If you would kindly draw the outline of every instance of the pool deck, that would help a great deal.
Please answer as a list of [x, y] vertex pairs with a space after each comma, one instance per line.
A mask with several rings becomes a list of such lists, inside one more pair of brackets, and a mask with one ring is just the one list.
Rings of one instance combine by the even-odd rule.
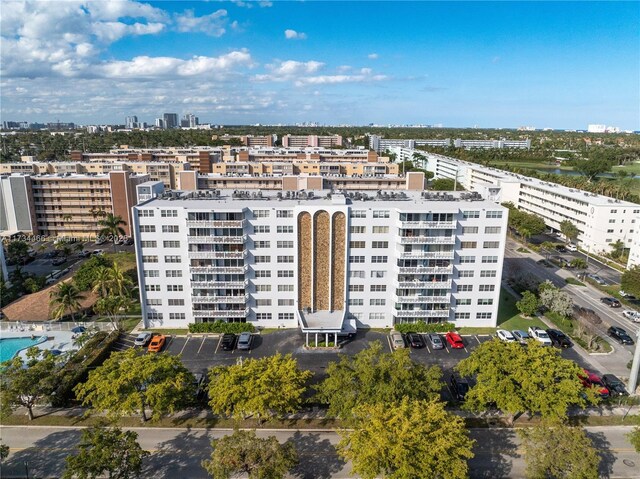
[[[70, 350], [79, 349], [74, 345], [72, 337], [74, 333], [70, 331], [45, 331], [36, 329], [32, 331], [28, 330], [22, 331], [0, 331], [0, 338], [6, 339], [13, 338], [29, 338], [33, 336], [36, 338], [43, 336], [47, 336], [47, 340], [35, 345], [35, 347], [41, 350], [51, 350], [56, 349], [64, 352]], [[26, 359], [27, 348], [18, 352], [18, 356]]]

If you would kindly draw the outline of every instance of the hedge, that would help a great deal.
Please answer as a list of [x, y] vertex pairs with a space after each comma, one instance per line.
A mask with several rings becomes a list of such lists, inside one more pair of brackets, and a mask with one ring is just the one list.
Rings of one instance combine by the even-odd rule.
[[403, 323], [394, 325], [394, 329], [402, 333], [412, 332], [425, 333], [429, 333], [446, 332], [454, 330], [456, 328], [454, 324], [448, 322], [440, 323], [427, 323], [424, 321], [419, 321], [412, 323]]
[[216, 322], [198, 323], [192, 323], [188, 325], [189, 331], [191, 333], [233, 333], [238, 334], [244, 332], [255, 332], [255, 327], [249, 323], [229, 323], [222, 321], [214, 321]]

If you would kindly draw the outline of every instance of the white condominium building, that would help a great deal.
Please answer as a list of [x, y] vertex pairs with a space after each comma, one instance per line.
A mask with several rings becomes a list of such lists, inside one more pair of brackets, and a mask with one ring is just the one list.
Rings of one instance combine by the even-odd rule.
[[246, 322], [265, 327], [299, 327], [306, 333], [334, 333], [355, 327], [390, 327], [395, 324], [423, 320], [429, 322], [453, 321], [457, 326], [496, 326], [508, 210], [473, 193], [387, 192], [354, 192], [334, 193], [328, 190], [283, 192], [214, 190], [187, 192], [169, 192], [134, 207], [134, 225], [143, 317], [147, 327], [185, 327], [190, 323], [215, 321]]

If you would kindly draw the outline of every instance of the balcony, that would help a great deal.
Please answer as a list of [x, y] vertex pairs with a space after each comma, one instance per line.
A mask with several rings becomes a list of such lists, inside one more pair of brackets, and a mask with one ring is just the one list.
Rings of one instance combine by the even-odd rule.
[[200, 282], [191, 282], [191, 288], [203, 288], [226, 289], [240, 289], [244, 288], [248, 285], [249, 281], [245, 280], [243, 281], [222, 281]]
[[186, 223], [187, 227], [214, 228], [244, 228], [245, 220], [202, 220], [201, 221], [195, 220], [187, 220]]
[[399, 226], [401, 228], [422, 229], [420, 228], [437, 229], [456, 229], [456, 222], [454, 221], [449, 222], [427, 221], [401, 221]]
[[450, 289], [452, 284], [451, 280], [447, 281], [410, 281], [396, 282], [397, 287], [404, 289]]
[[248, 295], [241, 295], [239, 296], [192, 296], [191, 299], [192, 303], [207, 303], [218, 304], [223, 303], [240, 304], [244, 304], [248, 298]]
[[247, 235], [241, 236], [188, 236], [187, 239], [188, 243], [193, 244], [243, 244], [247, 239]]
[[226, 252], [218, 252], [214, 251], [210, 252], [188, 252], [188, 259], [244, 259], [247, 255], [247, 250], [242, 251]]
[[413, 236], [409, 237], [400, 237], [400, 244], [455, 244], [455, 236]]
[[394, 316], [397, 317], [422, 318], [420, 317], [449, 317], [449, 310], [394, 310]]
[[225, 311], [217, 310], [202, 311], [202, 310], [193, 311], [193, 316], [197, 318], [202, 318], [215, 317], [217, 318], [230, 317], [238, 318], [236, 317], [246, 317], [249, 312], [249, 308], [242, 310], [229, 310]]
[[399, 303], [450, 303], [450, 295], [440, 296], [425, 296], [416, 295], [412, 296], [398, 296], [396, 302]]
[[414, 252], [404, 252], [400, 253], [400, 258], [403, 259], [450, 259], [450, 260], [454, 259], [455, 251], [437, 251], [431, 252], [417, 251]]
[[248, 268], [247, 266], [229, 267], [219, 267], [210, 266], [206, 267], [191, 267], [189, 272], [193, 273], [218, 274], [244, 274]]
[[453, 266], [452, 265], [444, 267], [443, 266], [437, 267], [399, 267], [399, 273], [402, 274], [452, 274]]

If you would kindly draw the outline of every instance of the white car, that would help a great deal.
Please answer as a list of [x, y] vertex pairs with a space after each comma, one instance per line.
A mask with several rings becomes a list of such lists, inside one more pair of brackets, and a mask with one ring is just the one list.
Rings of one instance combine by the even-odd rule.
[[634, 322], [640, 322], [640, 313], [636, 311], [632, 310], [626, 310], [622, 312], [622, 313], [625, 318], [629, 319]]
[[570, 244], [566, 244], [565, 246], [568, 251], [575, 252], [577, 251], [577, 246], [573, 244], [569, 243]]
[[540, 328], [536, 326], [528, 327], [528, 332], [530, 336], [546, 346], [552, 346], [552, 342], [548, 335], [545, 331]]
[[506, 330], [500, 329], [499, 328], [496, 332], [496, 336], [502, 341], [507, 342], [515, 342], [516, 340], [512, 333]]
[[394, 350], [406, 348], [406, 345], [403, 337], [402, 334], [396, 331], [392, 331], [390, 334], [390, 338], [392, 346]]

